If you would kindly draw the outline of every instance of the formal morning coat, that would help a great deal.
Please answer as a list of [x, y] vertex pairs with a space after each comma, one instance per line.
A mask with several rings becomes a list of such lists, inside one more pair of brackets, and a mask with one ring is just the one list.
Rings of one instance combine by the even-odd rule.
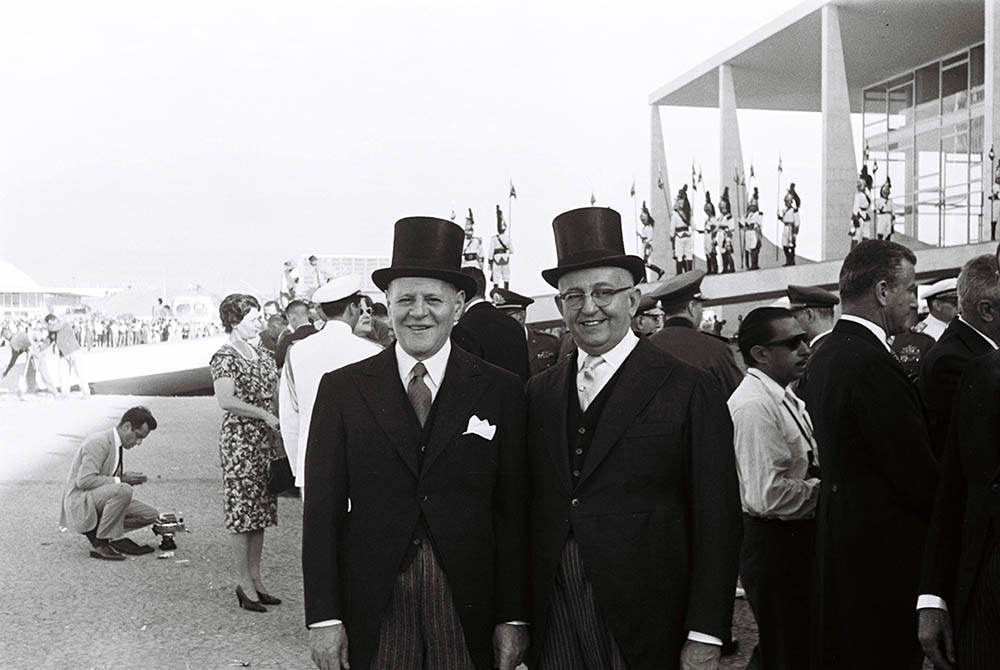
[[[495, 623], [529, 619], [527, 521], [530, 496], [524, 436], [524, 394], [520, 379], [453, 346], [432, 411], [433, 421], [426, 444], [421, 444], [421, 428], [403, 387], [393, 346], [373, 357], [326, 374], [321, 381], [312, 416], [307, 452], [302, 555], [307, 624], [330, 619], [343, 620], [348, 636], [352, 670], [367, 670], [377, 643], [380, 622], [412, 538], [424, 530], [429, 535], [452, 592], [470, 653], [477, 669], [493, 668], [492, 636]], [[478, 420], [496, 428], [493, 435]], [[466, 431], [478, 424], [477, 432]]]
[[741, 536], [741, 512], [730, 416], [721, 390], [710, 377], [641, 339], [608, 384], [610, 390], [576, 485], [571, 484], [568, 426], [568, 402], [576, 402], [577, 355], [562, 358], [555, 366], [533, 377], [528, 383], [528, 437], [534, 494], [531, 521], [533, 602], [533, 653], [544, 643], [552, 593], [565, 541], [573, 533], [596, 597], [630, 670], [676, 668], [689, 629], [726, 640], [729, 636]]

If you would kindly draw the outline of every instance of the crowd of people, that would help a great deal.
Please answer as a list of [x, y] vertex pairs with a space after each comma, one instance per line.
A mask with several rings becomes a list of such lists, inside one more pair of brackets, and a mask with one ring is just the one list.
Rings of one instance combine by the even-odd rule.
[[[453, 221], [416, 217], [396, 222], [391, 265], [372, 274], [389, 307], [363, 296], [359, 277], [332, 278], [316, 289], [311, 303], [267, 301], [236, 293], [222, 300], [219, 317], [229, 338], [210, 360], [216, 398], [224, 413], [219, 441], [225, 515], [234, 557], [235, 594], [240, 608], [261, 613], [282, 601], [263, 584], [261, 560], [265, 529], [277, 523], [276, 495], [291, 488], [303, 497], [302, 569], [311, 654], [318, 668], [513, 668], [523, 661], [542, 670], [653, 668], [715, 669], [728, 645], [738, 576], [759, 626], [753, 668], [919, 668], [925, 654], [939, 668], [1000, 668], [1000, 547], [997, 543], [1000, 426], [995, 419], [1000, 387], [1000, 266], [995, 255], [971, 258], [955, 281], [927, 297], [934, 320], [917, 329], [936, 341], [921, 354], [917, 375], [908, 375], [893, 347], [917, 323], [916, 255], [889, 240], [868, 240], [851, 250], [840, 271], [838, 296], [820, 287], [790, 286], [780, 304], [754, 309], [741, 319], [737, 336], [741, 368], [728, 341], [703, 330], [702, 271], [685, 272], [644, 294], [645, 259], [625, 253], [617, 211], [592, 206], [555, 217], [556, 265], [541, 274], [552, 287], [569, 337], [545, 340], [523, 324], [528, 299], [500, 286], [488, 298], [482, 269], [462, 265], [465, 234]], [[123, 486], [120, 451], [144, 437], [156, 424], [135, 414], [88, 447], [102, 452], [90, 502], [98, 511], [74, 522], [102, 560], [135, 550], [123, 535], [149, 518], [118, 502], [111, 521], [100, 514]]]

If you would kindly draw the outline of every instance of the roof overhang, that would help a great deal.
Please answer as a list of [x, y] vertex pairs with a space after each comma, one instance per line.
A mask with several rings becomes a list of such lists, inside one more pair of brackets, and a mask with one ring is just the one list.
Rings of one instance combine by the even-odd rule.
[[807, 0], [651, 94], [649, 100], [650, 105], [701, 107], [717, 107], [719, 102], [718, 67], [727, 64], [733, 67], [737, 108], [790, 111], [820, 111], [821, 52], [821, 9], [828, 4], [838, 6], [846, 72], [852, 113], [861, 113], [862, 89], [984, 40], [984, 0]]

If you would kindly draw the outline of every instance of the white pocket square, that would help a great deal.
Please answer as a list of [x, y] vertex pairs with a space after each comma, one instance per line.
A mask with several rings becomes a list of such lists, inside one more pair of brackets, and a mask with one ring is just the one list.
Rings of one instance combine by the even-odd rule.
[[479, 436], [487, 440], [492, 440], [496, 431], [496, 426], [490, 424], [487, 420], [478, 418], [476, 415], [470, 417], [467, 428], [463, 435], [474, 434]]

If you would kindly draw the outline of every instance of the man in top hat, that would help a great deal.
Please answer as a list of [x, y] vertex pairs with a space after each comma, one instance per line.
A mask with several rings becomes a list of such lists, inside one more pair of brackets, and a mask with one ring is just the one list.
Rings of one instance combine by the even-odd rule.
[[279, 385], [280, 428], [287, 456], [298, 487], [304, 486], [306, 451], [310, 422], [320, 380], [328, 372], [377, 354], [381, 349], [375, 344], [352, 333], [361, 315], [361, 279], [354, 274], [333, 279], [315, 291], [313, 298], [326, 320], [326, 326], [311, 337], [299, 341], [288, 348]]
[[944, 332], [958, 312], [957, 278], [948, 278], [934, 283], [925, 294], [925, 300], [930, 312], [924, 320], [915, 325], [907, 331], [896, 336], [892, 342], [892, 349], [912, 381], [916, 382], [922, 363], [923, 358]]
[[812, 354], [818, 349], [832, 330], [835, 322], [835, 309], [841, 300], [833, 293], [818, 286], [787, 285], [786, 292], [789, 303], [788, 307], [808, 337], [807, 343]]
[[667, 281], [651, 295], [659, 300], [664, 313], [663, 328], [650, 338], [650, 342], [687, 363], [708, 372], [715, 380], [726, 398], [735, 390], [744, 377], [736, 363], [733, 351], [723, 340], [697, 329], [702, 320], [703, 304], [706, 299], [701, 292], [701, 284], [705, 274], [702, 270], [695, 270]]
[[523, 329], [502, 313], [493, 305], [485, 299], [486, 280], [482, 271], [474, 267], [463, 267], [462, 271], [474, 280], [475, 291], [466, 305], [464, 313], [454, 328], [452, 335], [453, 341], [468, 352], [488, 362], [510, 371], [526, 381], [529, 375], [528, 352], [527, 344]]
[[391, 266], [374, 271], [371, 279], [385, 292], [397, 342], [375, 356], [323, 375], [316, 398], [306, 452], [302, 557], [306, 616], [313, 658], [319, 668], [443, 668], [467, 670], [514, 669], [527, 646], [528, 596], [527, 518], [530, 494], [524, 435], [524, 397], [521, 379], [452, 345], [449, 335], [476, 283], [460, 271], [464, 234], [454, 222], [428, 217], [410, 217], [396, 222]]
[[972, 360], [996, 350], [1000, 337], [1000, 285], [997, 273], [1000, 269], [995, 255], [987, 254], [973, 258], [964, 265], [957, 281], [957, 291], [960, 314], [951, 320], [943, 334], [921, 359], [918, 381], [918, 386], [925, 408], [935, 454], [940, 458], [943, 454], [952, 415], [953, 404], [961, 375]]
[[531, 526], [534, 623], [533, 667], [539, 670], [717, 668], [723, 639], [729, 636], [741, 525], [731, 423], [721, 393], [709, 377], [635, 336], [628, 326], [641, 298], [636, 285], [645, 278], [643, 259], [624, 254], [620, 215], [609, 208], [588, 207], [563, 213], [553, 220], [558, 264], [541, 275], [558, 290], [557, 304], [577, 350], [528, 382], [528, 437], [534, 486]]
[[491, 293], [493, 303], [501, 312], [510, 317], [522, 327], [526, 338], [529, 364], [529, 377], [550, 367], [558, 360], [560, 349], [560, 339], [548, 333], [526, 325], [526, 311], [528, 306], [534, 303], [534, 299], [500, 287], [495, 287]]

